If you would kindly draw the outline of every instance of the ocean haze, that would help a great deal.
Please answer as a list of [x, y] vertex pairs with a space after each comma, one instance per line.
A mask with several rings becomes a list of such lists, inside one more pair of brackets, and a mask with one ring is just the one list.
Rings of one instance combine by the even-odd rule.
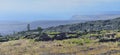
[[27, 22], [22, 22], [12, 21], [8, 21], [0, 22], [0, 33], [3, 34], [11, 34], [15, 32], [24, 31], [28, 30], [27, 29], [27, 24], [30, 24], [30, 28], [32, 29], [36, 29], [38, 27], [46, 28], [54, 26], [62, 25], [69, 24], [80, 23], [85, 21], [81, 20], [52, 20], [54, 21], [50, 20], [45, 20], [47, 21], [41, 21]]
[[27, 22], [13, 21], [1, 21], [0, 24], [0, 33], [5, 34], [10, 34], [14, 32], [25, 31], [27, 30], [27, 24], [30, 24], [30, 28], [32, 29], [36, 29], [38, 27], [46, 28], [51, 27], [53, 27], [61, 25], [72, 24], [84, 22], [88, 21], [101, 20], [112, 19], [120, 17], [120, 14], [116, 13], [118, 14], [116, 14], [112, 12], [114, 14], [109, 13], [111, 14], [94, 15], [76, 15], [72, 16], [72, 18], [68, 20], [39, 20], [31, 22]]

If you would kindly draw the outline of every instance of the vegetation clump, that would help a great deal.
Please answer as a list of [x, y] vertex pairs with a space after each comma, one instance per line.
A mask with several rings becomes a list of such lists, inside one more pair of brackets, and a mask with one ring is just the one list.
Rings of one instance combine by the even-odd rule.
[[91, 43], [94, 41], [87, 38], [81, 39], [77, 38], [79, 39], [75, 38], [72, 38], [74, 39], [63, 40], [63, 43], [75, 44], [80, 45]]

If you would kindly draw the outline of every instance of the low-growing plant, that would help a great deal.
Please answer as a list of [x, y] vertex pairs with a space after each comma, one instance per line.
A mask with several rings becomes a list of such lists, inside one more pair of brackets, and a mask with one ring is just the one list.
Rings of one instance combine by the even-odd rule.
[[120, 42], [118, 42], [117, 45], [120, 46]]
[[59, 34], [61, 32], [45, 32], [48, 34]]
[[120, 33], [117, 33], [116, 36], [118, 39], [120, 37]]

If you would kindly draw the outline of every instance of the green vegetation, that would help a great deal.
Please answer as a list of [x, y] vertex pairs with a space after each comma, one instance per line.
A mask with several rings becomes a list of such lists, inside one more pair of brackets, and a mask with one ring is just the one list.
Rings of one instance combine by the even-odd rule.
[[40, 36], [43, 30], [40, 26], [39, 28], [38, 26], [37, 31], [39, 31]]
[[73, 36], [73, 37], [78, 35], [76, 34], [68, 34], [68, 36]]
[[108, 55], [112, 54], [113, 55], [120, 55], [120, 22], [120, 18], [116, 18], [118, 19], [107, 20], [89, 21], [90, 22], [80, 23], [71, 25], [61, 25], [57, 27], [53, 27], [45, 29], [43, 29], [40, 27], [36, 28], [38, 29], [30, 30], [30, 24], [27, 25], [27, 31], [24, 31], [16, 33], [10, 35], [6, 35], [5, 37], [0, 34], [0, 55], [33, 55], [62, 55], [60, 54], [65, 55], [104, 55], [102, 54]]
[[61, 32], [45, 32], [48, 34], [59, 34]]
[[27, 30], [30, 31], [30, 24], [27, 25]]

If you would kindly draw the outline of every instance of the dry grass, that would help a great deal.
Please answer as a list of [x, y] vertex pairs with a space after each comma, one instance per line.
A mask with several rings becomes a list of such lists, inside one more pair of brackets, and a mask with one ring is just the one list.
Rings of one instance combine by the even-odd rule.
[[[118, 42], [101, 43], [94, 43], [86, 44], [82, 45], [70, 44], [63, 43], [63, 41], [57, 41], [41, 42], [35, 42], [31, 40], [21, 39], [22, 40], [17, 40], [13, 41], [5, 42], [0, 43], [0, 55], [93, 55], [100, 54], [104, 53], [104, 54], [110, 51], [111, 51], [119, 50], [120, 52], [120, 43]], [[120, 55], [120, 53], [118, 52], [114, 53], [111, 53], [111, 55]]]

